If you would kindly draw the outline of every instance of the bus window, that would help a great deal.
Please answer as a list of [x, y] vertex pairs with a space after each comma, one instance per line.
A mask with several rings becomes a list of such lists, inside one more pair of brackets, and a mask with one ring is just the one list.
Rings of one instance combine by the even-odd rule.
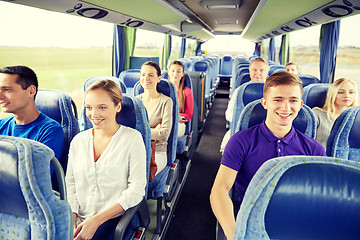
[[356, 15], [351, 17], [342, 19], [341, 21], [340, 28], [339, 42], [338, 46], [336, 63], [335, 76], [334, 80], [338, 79], [343, 77], [348, 78], [356, 82], [358, 87], [360, 86], [360, 71], [359, 67], [360, 63], [360, 42], [358, 36], [354, 31], [354, 26], [357, 26], [357, 23], [360, 23], [360, 15]]
[[[299, 70], [301, 74], [307, 74], [312, 75], [320, 79], [319, 63], [320, 59], [319, 41], [320, 31], [321, 26], [320, 25], [313, 27], [293, 32], [290, 33], [290, 53], [289, 62], [294, 62], [299, 66]], [[307, 35], [309, 37], [303, 37]]]
[[196, 55], [195, 50], [196, 52], [196, 46], [197, 44], [195, 40], [190, 39], [186, 39], [186, 44], [185, 57], [190, 57]]
[[135, 45], [134, 56], [143, 57], [161, 57], [164, 39], [164, 34], [145, 30], [139, 29], [137, 29], [136, 34], [136, 40]]
[[182, 38], [175, 36], [171, 36], [172, 41], [171, 46], [171, 52], [168, 65], [171, 61], [172, 61], [176, 60], [180, 58], [180, 51]]
[[37, 75], [39, 83], [39, 88], [52, 89], [56, 89], [68, 93], [74, 100], [79, 110], [83, 100], [83, 83], [86, 79], [95, 75], [111, 75], [112, 53], [112, 46], [113, 24], [75, 16], [51, 12], [44, 10], [11, 3], [0, 2], [0, 24], [1, 28], [4, 33], [0, 39], [0, 67], [15, 65], [26, 65], [33, 69]]

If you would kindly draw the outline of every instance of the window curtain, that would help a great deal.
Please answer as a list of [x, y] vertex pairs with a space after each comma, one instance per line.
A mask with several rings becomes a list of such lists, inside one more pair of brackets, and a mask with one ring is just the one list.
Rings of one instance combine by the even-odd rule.
[[163, 50], [162, 53], [162, 64], [161, 69], [167, 69], [167, 64], [170, 57], [171, 51], [171, 36], [168, 34], [165, 35]]
[[184, 58], [185, 54], [186, 46], [186, 39], [184, 38], [182, 38], [181, 42], [180, 57], [180, 58]]
[[275, 43], [274, 38], [271, 38], [269, 42], [269, 49], [268, 60], [271, 61], [275, 61]]
[[260, 44], [258, 41], [256, 44], [255, 42], [255, 47], [253, 55], [257, 57], [260, 57]]
[[289, 61], [289, 34], [286, 34], [282, 35], [280, 48], [279, 55], [279, 63], [282, 65], [284, 65], [288, 63]]
[[321, 25], [320, 44], [320, 81], [323, 83], [332, 83], [334, 79], [334, 74], [336, 62], [336, 58], [339, 39], [340, 25], [340, 20], [338, 20], [333, 22]]
[[201, 46], [203, 42], [197, 42], [196, 51], [195, 50], [196, 56], [201, 56], [202, 54], [201, 50]]
[[113, 76], [119, 77], [121, 72], [130, 68], [130, 56], [133, 56], [136, 38], [136, 29], [134, 28], [127, 27], [116, 25], [114, 25], [113, 54], [113, 70], [112, 72]]

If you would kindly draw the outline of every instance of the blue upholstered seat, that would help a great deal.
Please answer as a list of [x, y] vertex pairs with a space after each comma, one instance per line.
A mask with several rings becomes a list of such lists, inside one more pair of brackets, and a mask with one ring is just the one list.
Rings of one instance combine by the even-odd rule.
[[360, 165], [355, 162], [332, 157], [310, 156], [286, 156], [269, 160], [262, 165], [254, 176], [249, 185], [246, 192], [236, 220], [234, 239], [342, 239], [358, 239], [360, 235], [360, 184]]
[[320, 83], [320, 80], [317, 78], [311, 75], [299, 74], [298, 75], [298, 76], [301, 80], [303, 83], [303, 87], [305, 87], [310, 84], [316, 83]]
[[[174, 84], [167, 80], [162, 79], [157, 85], [157, 91], [171, 98], [173, 102], [173, 116], [172, 114], [173, 121], [172, 128], [168, 139], [167, 150], [167, 166], [155, 176], [153, 180], [149, 183], [148, 194], [147, 198], [156, 199], [158, 203], [157, 208], [157, 233], [161, 232], [163, 227], [161, 219], [162, 211], [162, 202], [165, 196], [167, 202], [172, 200], [173, 192], [178, 181], [179, 170], [177, 162], [175, 164], [176, 156], [177, 134], [178, 130], [179, 106], [176, 89]], [[136, 96], [140, 94], [144, 91], [139, 81], [134, 87], [134, 95]]]
[[[35, 99], [35, 103], [38, 110], [45, 114], [49, 117], [55, 120], [62, 126], [64, 133], [64, 146], [62, 155], [59, 161], [65, 173], [66, 172], [70, 143], [73, 138], [79, 131], [79, 129], [76, 105], [70, 96], [62, 92], [57, 90], [45, 89], [39, 89]], [[53, 176], [53, 186], [56, 191], [57, 189], [57, 185], [55, 180]]]
[[[265, 120], [266, 116], [266, 111], [261, 104], [260, 100], [256, 100], [248, 104], [247, 104], [241, 113], [234, 132], [235, 133], [238, 131], [243, 130], [260, 123]], [[315, 117], [312, 111], [309, 107], [304, 104], [300, 110], [296, 118], [294, 119], [293, 124], [294, 128], [295, 128], [306, 135], [312, 138], [315, 138], [316, 132], [316, 128]]]
[[233, 94], [232, 98], [235, 98], [235, 107], [233, 110], [233, 114], [232, 119], [230, 123], [231, 136], [235, 133], [235, 129], [241, 113], [245, 106], [249, 103], [255, 100], [260, 99], [262, 98], [263, 94], [263, 89], [264, 83], [258, 82], [248, 82], [246, 83], [245, 83], [240, 86], [238, 91], [235, 92], [238, 94]]
[[280, 70], [280, 71], [284, 71], [285, 70], [285, 66], [281, 65], [270, 65], [270, 64], [269, 62], [270, 67], [269, 68], [269, 76]]
[[226, 55], [222, 57], [220, 64], [220, 71], [219, 76], [222, 77], [226, 77], [230, 78], [232, 74], [232, 70], [233, 60], [231, 56], [227, 55]]
[[[53, 239], [58, 240], [73, 239], [73, 219], [70, 207], [67, 201], [65, 192], [64, 175], [63, 171], [52, 150], [43, 144], [32, 140], [7, 136], [0, 136], [0, 198], [0, 239]], [[60, 190], [60, 200], [54, 193], [51, 186], [50, 163], [52, 163], [59, 180]]]
[[326, 150], [328, 156], [336, 157], [351, 160], [360, 163], [360, 143], [359, 139], [360, 133], [360, 106], [356, 106], [344, 110], [336, 120], [334, 124], [327, 142], [327, 146]]
[[133, 90], [134, 86], [140, 79], [140, 69], [130, 69], [121, 72], [119, 78], [123, 81], [125, 85], [127, 90], [127, 94], [132, 95], [133, 95]]
[[304, 88], [304, 89], [302, 98], [304, 103], [305, 104], [311, 108], [317, 107], [321, 108], [324, 106], [327, 94], [328, 89], [330, 85], [331, 84], [319, 83], [313, 83], [308, 85]]
[[116, 77], [112, 76], [93, 76], [95, 77], [91, 77], [86, 80], [83, 87], [84, 87], [84, 92], [88, 87], [88, 86], [97, 81], [104, 80], [111, 80], [115, 82], [120, 88], [122, 92], [122, 93], [126, 93], [126, 86], [124, 82], [120, 79]]

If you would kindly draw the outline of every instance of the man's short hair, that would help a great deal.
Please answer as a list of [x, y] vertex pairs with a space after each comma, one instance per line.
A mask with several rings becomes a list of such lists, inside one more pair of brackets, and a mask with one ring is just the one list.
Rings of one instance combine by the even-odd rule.
[[302, 82], [299, 77], [295, 75], [285, 71], [281, 72], [279, 72], [272, 75], [266, 80], [264, 85], [263, 92], [263, 96], [265, 97], [270, 87], [275, 87], [281, 85], [297, 85], [300, 87], [301, 93], [302, 94], [303, 93], [303, 89]]
[[268, 66], [269, 66], [266, 60], [260, 57], [256, 57], [258, 58], [253, 59], [250, 64], [249, 66], [252, 66], [250, 65], [254, 62], [260, 62], [264, 63]]
[[16, 82], [18, 84], [22, 87], [23, 90], [27, 89], [29, 86], [34, 85], [36, 88], [36, 94], [38, 90], [38, 80], [36, 75], [34, 71], [28, 67], [24, 66], [9, 66], [1, 69], [0, 68], [0, 73], [15, 75], [18, 75]]

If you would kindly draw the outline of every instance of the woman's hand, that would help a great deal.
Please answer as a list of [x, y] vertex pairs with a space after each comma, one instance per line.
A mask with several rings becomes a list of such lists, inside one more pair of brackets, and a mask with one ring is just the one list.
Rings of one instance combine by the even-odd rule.
[[74, 234], [74, 240], [87, 240], [91, 239], [100, 225], [96, 218], [94, 217], [90, 217], [80, 224], [79, 225], [76, 229], [75, 233]]

